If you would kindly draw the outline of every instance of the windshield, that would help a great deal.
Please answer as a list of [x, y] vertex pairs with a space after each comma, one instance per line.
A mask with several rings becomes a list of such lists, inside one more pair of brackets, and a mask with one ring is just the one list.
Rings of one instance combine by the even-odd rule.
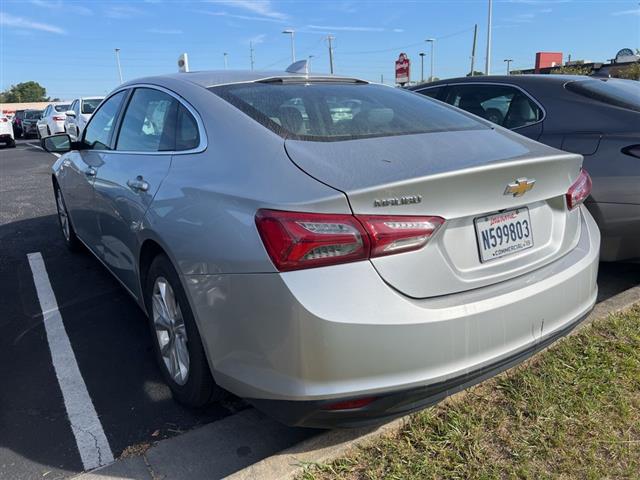
[[40, 119], [41, 117], [42, 111], [30, 111], [25, 113], [25, 119]]
[[82, 101], [81, 113], [84, 114], [93, 114], [95, 110], [102, 100], [102, 98], [98, 98], [96, 99], [86, 99]]
[[403, 90], [379, 85], [343, 83], [297, 83], [250, 83], [211, 87], [210, 90], [274, 132], [286, 138], [314, 141], [333, 141], [456, 130], [465, 130], [489, 128], [466, 114], [417, 94]]
[[640, 82], [631, 80], [609, 80], [587, 80], [570, 82], [566, 84], [566, 88], [570, 91], [600, 102], [640, 112]]
[[64, 104], [62, 105], [55, 105], [54, 108], [57, 112], [64, 112], [68, 110], [69, 110], [70, 105], [68, 104]]

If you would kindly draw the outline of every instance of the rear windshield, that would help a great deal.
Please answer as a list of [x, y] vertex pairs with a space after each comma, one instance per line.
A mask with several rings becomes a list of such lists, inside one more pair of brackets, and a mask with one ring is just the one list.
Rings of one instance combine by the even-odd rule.
[[54, 105], [55, 110], [58, 112], [64, 112], [68, 110], [70, 106], [71, 105], [65, 104], [63, 105]]
[[42, 114], [42, 111], [30, 111], [25, 113], [25, 119], [40, 119]]
[[403, 90], [378, 85], [343, 83], [259, 83], [237, 84], [214, 87], [210, 90], [274, 132], [286, 138], [314, 141], [333, 141], [445, 131], [482, 129], [490, 128], [467, 115], [452, 108], [434, 102], [424, 96]]
[[98, 105], [101, 103], [102, 99], [86, 99], [82, 101], [81, 113], [84, 114], [93, 114]]
[[604, 103], [637, 111], [640, 111], [640, 82], [631, 80], [619, 80], [587, 80], [570, 82], [566, 84], [566, 88], [570, 91], [595, 100]]

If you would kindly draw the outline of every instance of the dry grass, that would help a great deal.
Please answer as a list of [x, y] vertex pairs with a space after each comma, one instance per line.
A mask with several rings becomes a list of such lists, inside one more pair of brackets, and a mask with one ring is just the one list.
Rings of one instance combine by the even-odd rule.
[[592, 324], [521, 366], [482, 384], [451, 400], [416, 414], [397, 435], [380, 439], [369, 446], [358, 448], [348, 456], [326, 465], [307, 465], [301, 480], [443, 479], [553, 478], [558, 479], [640, 479], [640, 306], [630, 311]]

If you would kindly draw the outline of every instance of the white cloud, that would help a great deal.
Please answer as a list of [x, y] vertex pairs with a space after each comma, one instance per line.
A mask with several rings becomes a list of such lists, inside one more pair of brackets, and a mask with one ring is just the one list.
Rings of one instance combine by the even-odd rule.
[[53, 10], [65, 10], [65, 12], [71, 12], [86, 16], [89, 15], [93, 15], [93, 11], [85, 6], [74, 4], [72, 5], [66, 4], [60, 0], [29, 0], [29, 4], [30, 3], [38, 7]]
[[110, 18], [117, 19], [125, 19], [140, 15], [144, 13], [143, 11], [135, 7], [127, 5], [112, 5], [105, 11], [105, 15]]
[[366, 26], [344, 26], [322, 25], [307, 25], [307, 28], [314, 30], [333, 31], [339, 31], [362, 32], [380, 32], [391, 31], [397, 33], [401, 33], [405, 30], [398, 28], [388, 29], [380, 27]]
[[249, 44], [251, 43], [255, 45], [263, 43], [266, 37], [266, 34], [258, 34], [246, 40], [245, 44]]
[[274, 9], [270, 0], [207, 0], [212, 3], [229, 6], [244, 10], [259, 16], [279, 20], [286, 20], [289, 16]]
[[201, 11], [195, 11], [195, 13], [206, 14], [206, 15], [222, 17], [244, 20], [269, 22], [282, 24], [285, 21], [277, 19], [265, 17], [253, 16], [233, 14], [223, 11], [218, 11], [214, 12], [208, 11]]
[[0, 12], [0, 25], [11, 28], [27, 30], [34, 30], [63, 35], [67, 33], [64, 29], [54, 25], [36, 22], [25, 18], [16, 16], [2, 12]]
[[153, 28], [145, 30], [148, 33], [166, 35], [178, 35], [183, 34], [183, 31], [179, 29], [164, 29]]
[[639, 15], [640, 17], [640, 8], [636, 9], [632, 9], [620, 11], [613, 12], [612, 15], [616, 16], [629, 15]]

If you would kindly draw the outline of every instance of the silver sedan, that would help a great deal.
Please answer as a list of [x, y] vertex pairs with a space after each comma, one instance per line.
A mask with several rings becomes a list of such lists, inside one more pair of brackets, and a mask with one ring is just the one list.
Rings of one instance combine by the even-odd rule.
[[349, 78], [282, 72], [222, 72], [177, 73], [128, 82], [109, 95], [97, 110], [77, 143], [64, 134], [45, 138], [46, 149], [65, 154], [54, 164], [52, 179], [63, 237], [71, 250], [86, 246], [121, 283], [147, 313], [160, 369], [176, 400], [191, 406], [204, 406], [225, 389], [245, 398], [287, 424], [323, 427], [358, 425], [396, 416], [425, 406], [511, 366], [565, 334], [589, 312], [595, 303], [600, 234], [583, 203], [592, 188], [589, 176], [581, 167], [583, 157], [548, 147], [446, 105], [414, 93]]

